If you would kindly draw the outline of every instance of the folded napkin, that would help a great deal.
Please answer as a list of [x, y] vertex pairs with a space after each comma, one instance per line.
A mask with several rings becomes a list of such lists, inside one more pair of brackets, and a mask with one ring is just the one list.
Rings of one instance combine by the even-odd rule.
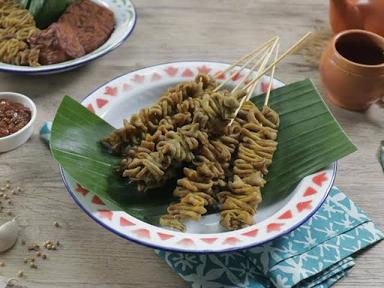
[[382, 239], [384, 235], [372, 222], [362, 209], [358, 207], [343, 193], [334, 187], [324, 204], [311, 218], [298, 228], [290, 233], [258, 247], [231, 253], [213, 254], [193, 254], [156, 251], [159, 256], [177, 273], [193, 287], [202, 287], [206, 288], [223, 287], [265, 288], [274, 287], [284, 288], [293, 286], [306, 288], [317, 287], [325, 288], [331, 286], [346, 274], [349, 269], [355, 264], [351, 255]]
[[52, 123], [53, 122], [48, 122], [44, 122], [44, 123], [41, 127], [39, 131], [40, 137], [47, 145], [49, 145], [51, 133]]
[[[354, 266], [353, 254], [383, 239], [384, 235], [373, 223], [362, 209], [358, 207], [343, 193], [334, 186], [325, 202], [317, 212], [300, 227], [286, 235], [257, 247], [236, 252], [216, 254], [201, 254], [179, 253], [160, 251], [155, 251], [171, 268], [193, 287], [200, 288], [232, 287], [255, 288], [263, 288], [276, 287], [280, 288], [293, 287], [307, 288], [318, 287], [323, 288], [330, 287], [341, 278], [345, 276], [347, 271]], [[50, 138], [51, 122], [46, 122], [40, 130], [40, 134], [44, 142], [49, 143]]]

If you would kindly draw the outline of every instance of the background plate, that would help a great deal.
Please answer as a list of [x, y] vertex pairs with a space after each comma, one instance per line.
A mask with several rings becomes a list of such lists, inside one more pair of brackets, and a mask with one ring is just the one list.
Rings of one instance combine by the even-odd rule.
[[38, 75], [59, 73], [71, 70], [79, 67], [85, 64], [105, 55], [121, 45], [131, 34], [136, 23], [136, 17], [137, 19], [135, 8], [130, 0], [92, 0], [92, 1], [108, 8], [114, 13], [116, 24], [115, 28], [109, 39], [101, 46], [97, 49], [79, 58], [51, 65], [44, 65], [37, 67], [22, 66], [12, 65], [0, 62], [0, 71], [21, 74]]

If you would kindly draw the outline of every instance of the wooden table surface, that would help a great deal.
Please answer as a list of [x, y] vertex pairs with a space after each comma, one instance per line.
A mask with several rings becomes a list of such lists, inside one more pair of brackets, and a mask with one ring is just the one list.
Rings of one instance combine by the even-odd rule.
[[[306, 32], [327, 23], [327, 1], [321, 0], [260, 0], [256, 1], [202, 0], [136, 0], [135, 4], [139, 15], [136, 30], [124, 45], [108, 55], [80, 69], [57, 75], [31, 77], [18, 75], [0, 74], [0, 91], [13, 91], [29, 95], [37, 103], [38, 115], [35, 133], [30, 141], [19, 149], [0, 155], [0, 186], [7, 178], [26, 189], [21, 195], [12, 197], [14, 214], [18, 215], [21, 226], [21, 238], [29, 242], [59, 239], [64, 248], [49, 254], [49, 260], [40, 263], [38, 270], [31, 270], [22, 263], [27, 254], [26, 249], [18, 245], [8, 253], [0, 256], [0, 261], [5, 262], [5, 267], [0, 267], [0, 274], [13, 278], [18, 270], [24, 270], [26, 275], [24, 282], [27, 287], [87, 288], [154, 287], [186, 287], [187, 285], [160, 260], [151, 249], [131, 243], [116, 236], [99, 226], [84, 214], [71, 199], [65, 189], [59, 175], [58, 167], [44, 144], [40, 141], [37, 128], [46, 120], [52, 119], [63, 96], [67, 94], [80, 100], [100, 84], [122, 73], [153, 64], [176, 60], [197, 59], [232, 61], [272, 35], [280, 34], [284, 49]], [[380, 227], [384, 228], [383, 208], [384, 186], [384, 176], [375, 157], [379, 142], [384, 139], [384, 110], [375, 105], [365, 114], [346, 111], [330, 105], [331, 110], [359, 149], [356, 153], [340, 161], [336, 184], [370, 215]], [[347, 277], [338, 283], [336, 287], [384, 287], [384, 245], [379, 244], [358, 257], [356, 265]], [[290, 83], [310, 76], [322, 90], [317, 69], [306, 64], [300, 56], [293, 56], [278, 67], [277, 78]], [[10, 218], [4, 211], [0, 216], [0, 223]], [[56, 220], [63, 226], [57, 229], [52, 225]]]

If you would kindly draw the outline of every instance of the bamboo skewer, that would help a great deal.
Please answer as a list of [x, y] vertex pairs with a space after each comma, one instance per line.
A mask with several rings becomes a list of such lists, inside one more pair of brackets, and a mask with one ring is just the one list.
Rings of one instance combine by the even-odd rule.
[[[241, 63], [245, 60], [248, 59], [237, 71], [235, 71], [214, 89], [214, 92], [216, 92], [243, 70], [251, 63], [262, 53], [266, 53], [265, 51], [270, 48], [274, 41], [280, 37], [276, 36], [274, 37], [255, 49], [251, 52], [236, 61], [223, 71], [216, 74], [215, 77], [219, 77], [227, 72], [231, 70], [237, 65]], [[259, 60], [254, 66], [255, 66], [259, 65], [261, 60]], [[264, 57], [263, 55], [261, 59], [265, 58]]]
[[[260, 67], [256, 74], [257, 75], [264, 69], [268, 62], [272, 54], [274, 49], [277, 47], [278, 43], [279, 42], [275, 42], [275, 44], [269, 52], [268, 57], [264, 59], [263, 63]], [[255, 83], [247, 89], [247, 94], [246, 99], [245, 101], [249, 100], [253, 94], [256, 87], [258, 83], [258, 81], [255, 81]]]
[[[306, 41], [307, 39], [312, 33], [308, 32], [299, 40], [281, 55], [278, 58], [279, 48], [279, 37], [276, 36], [271, 39], [260, 46], [250, 53], [236, 61], [222, 72], [214, 76], [222, 75], [232, 69], [238, 64], [252, 56], [252, 61], [247, 61], [247, 63], [242, 66], [240, 71], [244, 69], [246, 68], [247, 64], [251, 63], [255, 57], [264, 51], [264, 50], [270, 48], [264, 54], [258, 62], [251, 67], [250, 71], [245, 78], [240, 81], [232, 91], [232, 93], [237, 90], [244, 81], [253, 73], [255, 68], [262, 62], [258, 70], [254, 79], [253, 79], [242, 88], [247, 91], [247, 95], [241, 99], [239, 106], [236, 110], [233, 117], [227, 126], [233, 125], [232, 124], [245, 101], [249, 100], [249, 99], [253, 93], [258, 82], [263, 75], [272, 69], [270, 77], [270, 81], [265, 101], [264, 106], [268, 105], [271, 90], [276, 66], [278, 64]], [[234, 74], [224, 80], [214, 91], [218, 90], [229, 81], [233, 76], [240, 72], [236, 71]], [[275, 48], [276, 48], [274, 61], [266, 68], [265, 68]]]
[[280, 38], [278, 36], [270, 48], [266, 51], [265, 52], [263, 56], [251, 67], [249, 72], [247, 73], [246, 77], [243, 77], [241, 81], [233, 88], [232, 93], [238, 90], [243, 83], [253, 74], [255, 69], [261, 64], [256, 74], [257, 75], [260, 71], [260, 70], [264, 69], [270, 57], [273, 50], [279, 42]]
[[[234, 116], [229, 123], [228, 126], [232, 125], [233, 121], [235, 120], [236, 116], [245, 102], [251, 97], [257, 84], [256, 80], [251, 87], [250, 85], [248, 92], [247, 90], [247, 95], [242, 98], [239, 105], [234, 114]], [[255, 75], [259, 75], [260, 71], [264, 71], [263, 70], [267, 64], [274, 50], [278, 44], [279, 40], [279, 38], [277, 38], [267, 53], [263, 56], [261, 65]], [[239, 85], [243, 83], [239, 83], [232, 91], [232, 93], [238, 89]], [[250, 72], [251, 73], [253, 72], [253, 68]]]
[[308, 32], [298, 41], [293, 45], [286, 51], [277, 59], [260, 73], [250, 82], [244, 87], [244, 89], [248, 89], [253, 83], [257, 81], [266, 73], [279, 63], [285, 58], [289, 55], [306, 41], [308, 37], [313, 33], [309, 32]]
[[273, 41], [275, 41], [278, 36], [275, 36], [273, 37], [257, 47], [249, 53], [237, 60], [228, 67], [223, 71], [219, 72], [215, 75], [215, 78], [217, 78], [231, 70], [237, 65], [250, 57], [256, 53], [271, 45]]
[[[269, 101], [270, 94], [272, 89], [272, 85], [274, 80], [274, 76], [276, 68], [276, 64], [275, 66], [273, 66], [270, 76], [270, 80], [266, 96], [264, 104], [264, 106], [267, 106]], [[277, 45], [275, 53], [275, 58], [274, 60], [275, 62], [278, 57], [279, 49], [279, 45]]]

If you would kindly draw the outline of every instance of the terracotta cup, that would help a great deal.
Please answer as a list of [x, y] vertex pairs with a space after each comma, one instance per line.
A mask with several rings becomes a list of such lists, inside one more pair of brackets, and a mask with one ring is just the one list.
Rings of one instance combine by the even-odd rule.
[[322, 80], [327, 90], [327, 97], [335, 104], [341, 107], [351, 110], [364, 110], [384, 96], [384, 38], [374, 33], [362, 30], [347, 30], [336, 35], [325, 50], [322, 56], [320, 64], [320, 72]]

